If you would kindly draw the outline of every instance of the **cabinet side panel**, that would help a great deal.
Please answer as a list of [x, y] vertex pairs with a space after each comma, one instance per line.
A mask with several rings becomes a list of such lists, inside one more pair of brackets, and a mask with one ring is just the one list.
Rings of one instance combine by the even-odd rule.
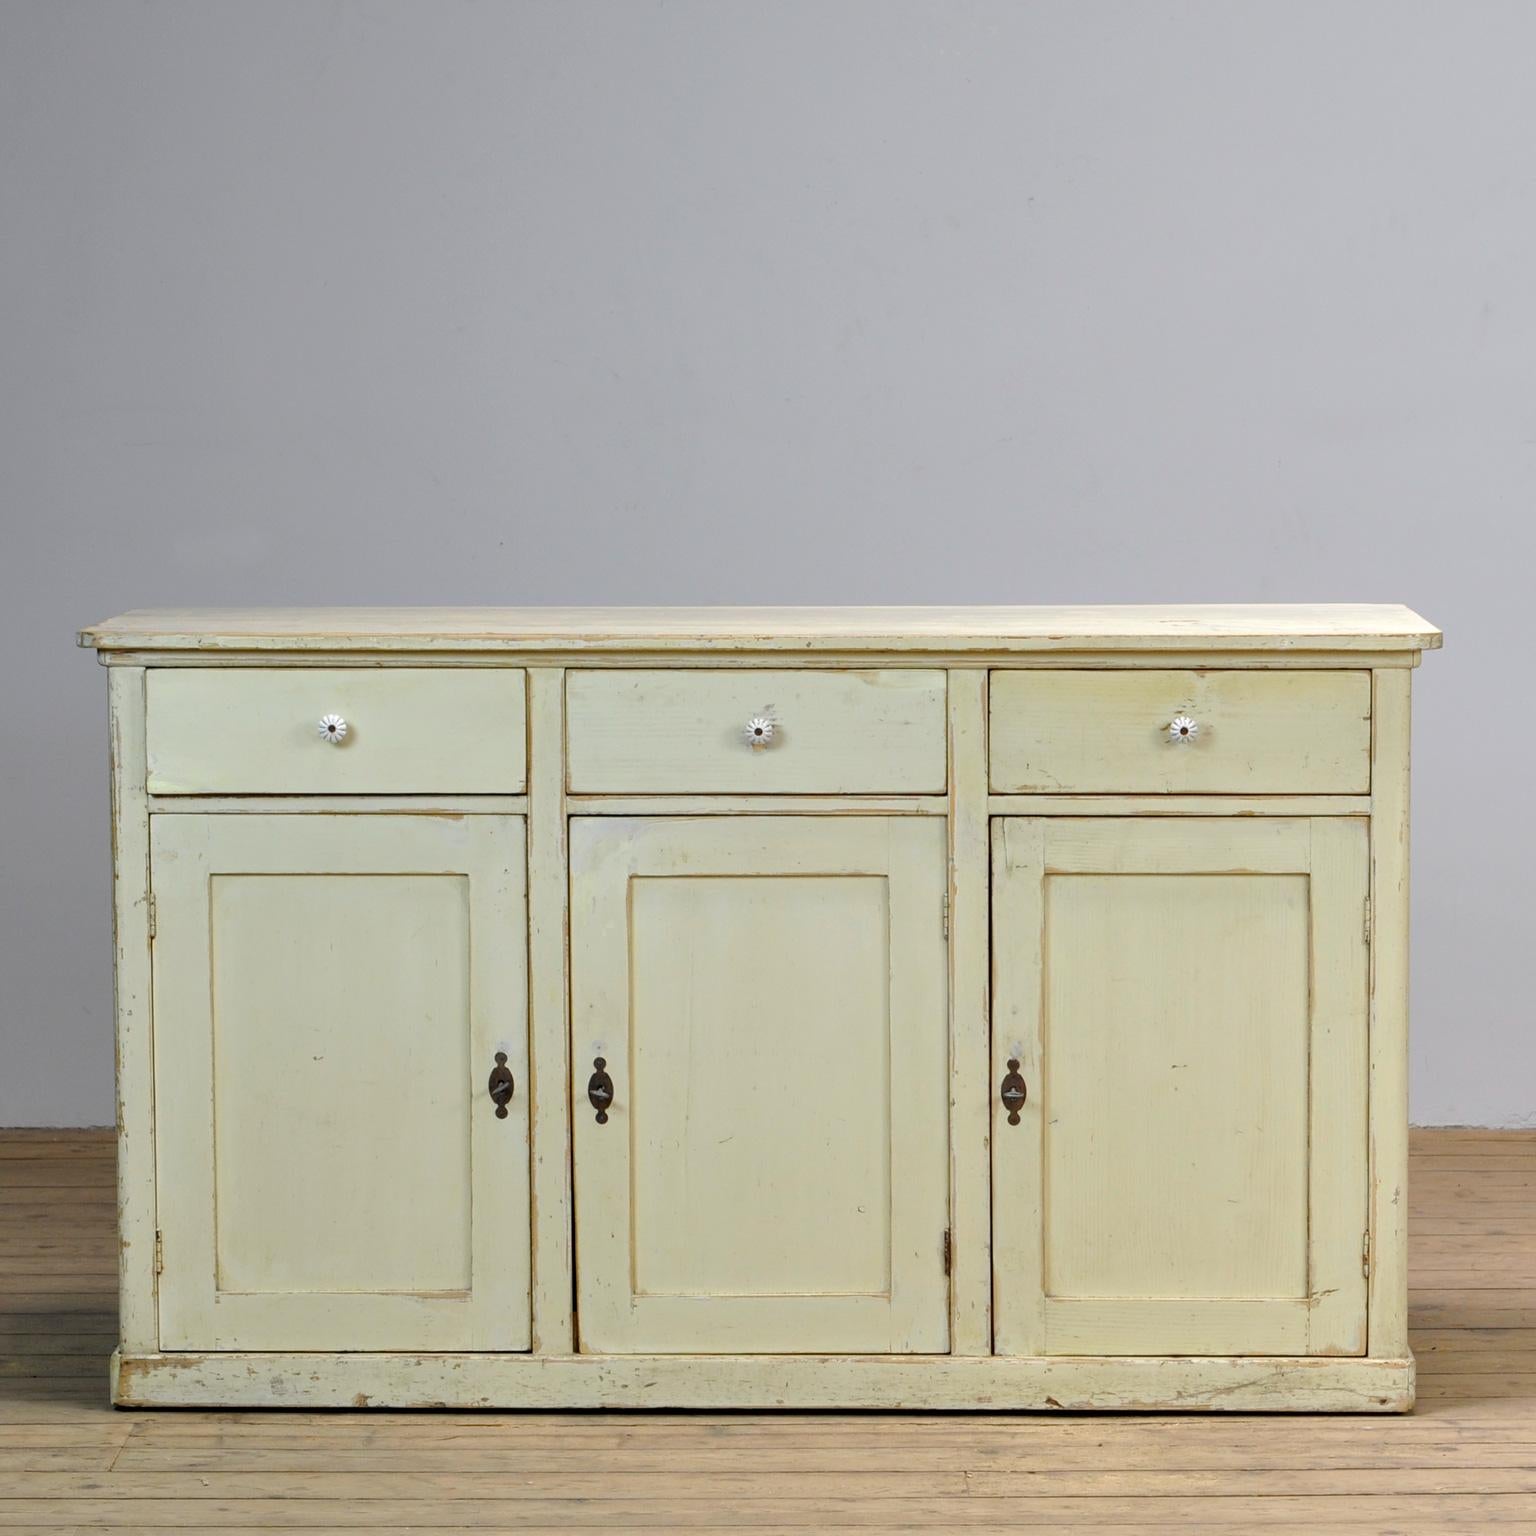
[[155, 1278], [156, 1189], [154, 1171], [153, 1066], [151, 1007], [148, 829], [144, 724], [144, 668], [108, 668], [113, 896], [120, 1336], [124, 1350], [158, 1348]]
[[1370, 1021], [1370, 1191], [1371, 1271], [1369, 1279], [1369, 1353], [1373, 1356], [1408, 1355], [1407, 1296], [1408, 957], [1409, 874], [1410, 670], [1385, 669], [1374, 672], [1371, 853], [1372, 919]]

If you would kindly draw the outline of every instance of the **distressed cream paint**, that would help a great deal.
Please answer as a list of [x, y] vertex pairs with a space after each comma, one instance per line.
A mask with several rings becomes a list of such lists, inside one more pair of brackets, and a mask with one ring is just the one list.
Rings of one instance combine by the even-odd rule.
[[[132, 614], [84, 632], [111, 668], [122, 1265], [116, 1400], [137, 1404], [1403, 1409], [1412, 1405], [1405, 1270], [1408, 679], [1440, 633], [1401, 607], [828, 610], [291, 610]], [[498, 1052], [515, 1078], [505, 1117], [487, 1092]], [[601, 1124], [587, 1090], [600, 1057], [614, 1092]], [[1015, 1060], [1028, 1092], [1014, 1119], [999, 1090]], [[774, 720], [771, 745], [748, 745], [748, 718]], [[1192, 743], [1168, 740], [1174, 714], [1199, 721]], [[339, 745], [319, 736], [326, 714], [348, 721]]]

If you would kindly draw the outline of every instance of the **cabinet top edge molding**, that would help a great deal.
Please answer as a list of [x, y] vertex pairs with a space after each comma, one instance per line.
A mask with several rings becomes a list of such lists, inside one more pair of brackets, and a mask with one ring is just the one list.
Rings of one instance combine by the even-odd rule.
[[1440, 647], [1442, 632], [1402, 604], [1311, 604], [904, 607], [376, 607], [155, 609], [131, 611], [81, 630], [78, 644], [101, 651], [261, 652], [265, 651], [390, 652], [539, 651], [599, 654], [606, 652], [983, 652], [990, 653], [1244, 650], [1421, 651]]

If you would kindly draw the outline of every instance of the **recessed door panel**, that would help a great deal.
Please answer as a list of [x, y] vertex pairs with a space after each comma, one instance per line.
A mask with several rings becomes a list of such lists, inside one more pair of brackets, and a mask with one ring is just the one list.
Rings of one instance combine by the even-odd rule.
[[643, 1296], [775, 1296], [828, 1292], [884, 1296], [891, 1283], [890, 1140], [889, 919], [887, 879], [876, 875], [791, 876], [737, 875], [638, 877], [631, 884], [632, 1021], [627, 1083], [632, 1127], [648, 1151], [633, 1167], [635, 1294]]
[[[470, 1292], [472, 1280], [471, 1136], [474, 1106], [463, 1089], [470, 1076], [470, 890], [463, 874], [226, 874], [211, 876], [215, 1262], [218, 1294]], [[433, 1191], [404, 1218], [393, 1208], [402, 1190]]]

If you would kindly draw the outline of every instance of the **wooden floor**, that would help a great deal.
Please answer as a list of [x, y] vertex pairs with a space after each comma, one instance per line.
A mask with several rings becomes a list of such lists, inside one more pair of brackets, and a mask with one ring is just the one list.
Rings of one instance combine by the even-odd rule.
[[1421, 1406], [1408, 1418], [785, 1415], [119, 1413], [106, 1404], [106, 1365], [115, 1323], [112, 1148], [104, 1132], [0, 1132], [0, 1536], [20, 1531], [609, 1531], [764, 1532], [1003, 1531], [1263, 1533], [1536, 1532], [1536, 1132], [1421, 1131], [1414, 1136], [1412, 1285]]

